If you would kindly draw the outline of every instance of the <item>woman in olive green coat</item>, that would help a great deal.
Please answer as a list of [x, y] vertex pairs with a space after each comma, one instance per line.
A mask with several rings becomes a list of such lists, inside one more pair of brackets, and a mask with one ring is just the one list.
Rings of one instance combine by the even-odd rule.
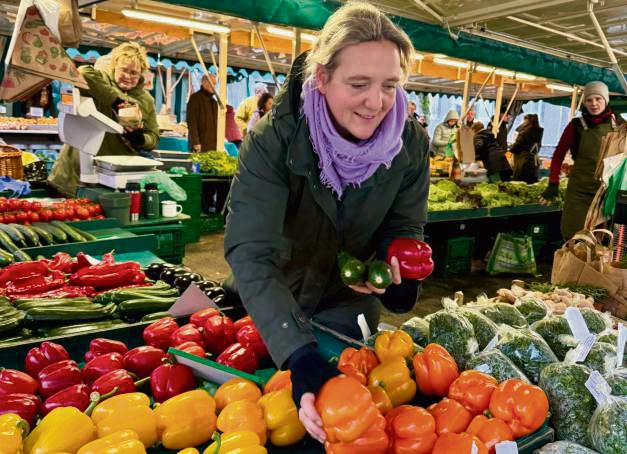
[[321, 441], [325, 438], [313, 401], [320, 386], [336, 372], [318, 353], [309, 318], [357, 339], [361, 336], [356, 317], [362, 312], [373, 332], [378, 325], [381, 301], [394, 311], [408, 311], [415, 304], [419, 287], [416, 281], [401, 281], [398, 260], [391, 258], [394, 284], [382, 291], [369, 284], [346, 286], [340, 277], [336, 255], [342, 250], [362, 260], [375, 256], [383, 259], [390, 240], [399, 237], [422, 239], [426, 220], [429, 177], [428, 139], [423, 129], [407, 118], [406, 95], [401, 85], [413, 63], [413, 49], [408, 37], [375, 7], [365, 4], [347, 4], [330, 17], [311, 53], [298, 58], [272, 109], [247, 136], [240, 150], [239, 168], [232, 185], [225, 239], [225, 256], [231, 267], [239, 295], [261, 334], [276, 365], [291, 369], [293, 398], [300, 409], [299, 417], [311, 435]]
[[[113, 49], [111, 55], [111, 67], [109, 71], [96, 69], [89, 65], [80, 67], [79, 71], [88, 83], [89, 89], [81, 95], [93, 97], [97, 110], [117, 122], [117, 110], [125, 103], [139, 106], [142, 116], [142, 122], [134, 127], [126, 127], [122, 135], [106, 133], [97, 156], [120, 155], [136, 156], [140, 149], [149, 150], [154, 149], [159, 141], [159, 128], [157, 123], [154, 100], [144, 88], [143, 72], [149, 68], [145, 49], [135, 43], [125, 43]], [[80, 179], [80, 163], [78, 150], [66, 144], [61, 151], [48, 179], [49, 184], [64, 195], [75, 196]]]

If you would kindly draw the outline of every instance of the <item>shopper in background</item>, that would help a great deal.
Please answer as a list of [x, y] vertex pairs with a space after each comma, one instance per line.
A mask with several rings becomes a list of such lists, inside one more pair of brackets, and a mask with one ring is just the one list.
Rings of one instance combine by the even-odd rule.
[[476, 159], [482, 162], [484, 167], [487, 171], [487, 175], [490, 182], [507, 181], [511, 180], [512, 170], [503, 150], [492, 132], [491, 128], [484, 128], [483, 122], [477, 121], [471, 126], [475, 133], [474, 140]]
[[402, 87], [413, 64], [413, 48], [408, 36], [375, 7], [365, 3], [350, 3], [337, 10], [327, 21], [311, 51], [297, 58], [273, 108], [273, 114], [254, 128], [241, 146], [239, 167], [232, 184], [225, 239], [225, 255], [235, 278], [226, 284], [232, 291], [234, 282], [244, 305], [257, 326], [276, 366], [291, 369], [292, 391], [300, 417], [310, 434], [321, 442], [326, 437], [314, 404], [315, 394], [327, 379], [338, 373], [318, 352], [309, 317], [352, 338], [362, 337], [356, 318], [362, 312], [373, 332], [378, 325], [381, 302], [395, 312], [406, 312], [415, 304], [419, 288], [418, 281], [401, 281], [397, 258], [390, 259], [394, 284], [382, 291], [369, 284], [346, 286], [340, 278], [336, 254], [343, 250], [363, 260], [374, 255], [384, 259], [388, 243], [395, 237], [423, 238], [429, 182], [428, 140], [423, 130], [407, 117], [406, 94]]
[[267, 113], [272, 109], [274, 97], [270, 93], [266, 92], [261, 95], [258, 100], [257, 107], [247, 126], [247, 130], [251, 131], [256, 123]]
[[625, 121], [622, 118], [614, 114], [610, 107], [609, 89], [603, 82], [596, 81], [588, 83], [585, 87], [583, 95], [584, 99], [580, 117], [573, 118], [564, 131], [556, 148], [551, 162], [549, 184], [542, 197], [541, 202], [546, 203], [555, 199], [559, 192], [559, 178], [562, 164], [567, 153], [570, 149], [574, 164], [569, 176], [561, 222], [561, 232], [564, 239], [570, 239], [576, 233], [584, 227], [587, 212], [600, 185], [600, 181], [594, 177], [600, 154], [600, 150], [603, 137]]
[[454, 134], [456, 133], [459, 119], [459, 115], [456, 110], [450, 110], [447, 114], [443, 122], [435, 128], [432, 144], [432, 149], [435, 155], [445, 156], [447, 147], [454, 142], [455, 138]]
[[188, 137], [189, 149], [194, 152], [213, 151], [217, 149], [217, 126], [219, 111], [219, 107], [215, 95], [214, 89], [216, 82], [216, 78], [213, 74], [208, 75], [204, 74], [202, 78], [200, 89], [191, 95], [188, 101], [187, 108]]
[[235, 111], [232, 105], [227, 105], [226, 112], [226, 127], [225, 134], [226, 140], [236, 145], [237, 149], [241, 145], [242, 139], [242, 134], [236, 122], [235, 115]]
[[426, 130], [428, 127], [428, 125], [426, 117], [423, 115], [419, 115], [417, 119], [418, 123]]
[[[159, 128], [156, 116], [154, 99], [144, 88], [144, 79], [142, 75], [149, 67], [146, 51], [143, 47], [135, 43], [124, 43], [112, 49], [110, 69], [99, 70], [90, 65], [80, 66], [79, 71], [88, 83], [89, 89], [83, 91], [83, 95], [92, 97], [99, 112], [117, 121], [117, 111], [127, 103], [138, 106], [141, 113], [142, 120], [136, 127], [125, 127], [123, 134], [106, 133], [97, 156], [116, 155], [138, 155], [140, 150], [153, 150], [159, 142]], [[75, 196], [78, 187], [80, 175], [80, 159], [78, 150], [66, 144], [61, 151], [48, 179], [49, 184], [64, 195]]]
[[529, 184], [538, 182], [539, 160], [539, 153], [544, 129], [540, 127], [537, 114], [526, 114], [523, 122], [517, 129], [517, 135], [515, 141], [510, 150], [514, 157], [513, 181], [523, 181]]
[[417, 108], [417, 106], [415, 102], [410, 100], [407, 104], [408, 110], [408, 116], [412, 119], [418, 120], [418, 116], [416, 112]]
[[254, 95], [247, 98], [240, 104], [236, 112], [236, 120], [244, 137], [247, 134], [248, 124], [254, 113], [257, 109], [258, 100], [262, 94], [268, 92], [267, 86], [263, 83], [259, 82], [254, 85]]

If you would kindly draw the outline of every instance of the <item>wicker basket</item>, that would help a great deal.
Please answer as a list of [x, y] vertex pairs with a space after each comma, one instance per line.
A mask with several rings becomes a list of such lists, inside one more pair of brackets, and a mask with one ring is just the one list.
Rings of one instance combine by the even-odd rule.
[[24, 174], [22, 160], [22, 152], [17, 148], [12, 146], [0, 144], [0, 176], [7, 176], [17, 180], [23, 180]]

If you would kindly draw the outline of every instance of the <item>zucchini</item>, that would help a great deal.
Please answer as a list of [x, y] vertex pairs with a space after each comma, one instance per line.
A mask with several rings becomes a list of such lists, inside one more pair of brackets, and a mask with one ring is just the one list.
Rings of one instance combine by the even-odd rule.
[[23, 329], [20, 333], [14, 333], [9, 337], [4, 337], [0, 338], [0, 346], [7, 344], [11, 344], [24, 341], [31, 340], [35, 337], [30, 330]]
[[31, 228], [38, 236], [41, 243], [45, 245], [53, 245], [54, 243], [54, 239], [52, 235], [47, 231], [38, 226], [32, 225]]
[[15, 261], [22, 262], [32, 261], [32, 259], [27, 253], [20, 249], [17, 249], [17, 250], [13, 252], [13, 254]]
[[15, 224], [8, 224], [0, 223], [0, 229], [8, 235], [16, 246], [21, 247], [26, 247], [27, 245], [26, 241], [22, 233], [15, 228]]
[[90, 306], [80, 307], [45, 307], [33, 308], [25, 312], [24, 322], [27, 327], [36, 327], [42, 323], [60, 323], [72, 321], [80, 321], [97, 320], [109, 318], [116, 312], [116, 306], [113, 302], [105, 305], [94, 304]]
[[13, 263], [14, 259], [14, 255], [2, 249], [0, 249], [0, 267], [3, 267]]
[[8, 224], [12, 227], [20, 233], [21, 233], [25, 240], [26, 240], [26, 244], [30, 247], [41, 246], [41, 244], [39, 240], [39, 236], [33, 229], [26, 225], [16, 224]]
[[143, 316], [140, 321], [143, 322], [155, 321], [166, 317], [173, 317], [170, 313], [166, 311], [161, 311], [163, 312], [157, 312], [149, 314]]
[[142, 299], [137, 299], [122, 301], [118, 306], [118, 310], [121, 315], [128, 317], [136, 317], [151, 313], [166, 311], [176, 302], [176, 298], [150, 299], [144, 298]]
[[45, 328], [41, 330], [42, 335], [46, 337], [68, 336], [80, 334], [87, 332], [110, 328], [126, 324], [120, 320], [105, 320], [103, 321], [78, 324], [57, 327], [49, 328]]
[[21, 326], [25, 316], [23, 312], [18, 311], [17, 313], [9, 317], [3, 317], [0, 321], [0, 334], [8, 333], [17, 329]]
[[56, 297], [54, 298], [20, 298], [16, 299], [13, 303], [17, 306], [26, 303], [48, 302], [55, 301], [65, 302], [69, 303], [78, 302], [85, 302], [92, 303], [91, 299], [87, 297], [83, 297], [65, 298]]
[[94, 235], [91, 233], [84, 230], [79, 229], [72, 227], [75, 231], [79, 233], [86, 241], [96, 241], [98, 238]]
[[53, 238], [55, 243], [65, 243], [68, 241], [67, 234], [62, 230], [57, 227], [47, 223], [38, 222], [33, 224], [34, 226], [43, 229], [49, 233]]
[[11, 306], [0, 306], [0, 317], [4, 318], [13, 316], [14, 315], [19, 312], [18, 308]]
[[116, 303], [120, 303], [124, 301], [136, 299], [147, 299], [154, 300], [167, 299], [169, 300], [173, 298], [175, 299], [179, 296], [179, 292], [175, 289], [171, 289], [167, 290], [156, 290], [153, 292], [148, 291], [144, 292], [138, 291], [124, 291], [122, 290], [109, 293], [109, 300]]
[[56, 220], [51, 222], [51, 226], [52, 225], [60, 229], [68, 235], [69, 241], [74, 242], [86, 242], [85, 238], [75, 229], [71, 227], [65, 223], [61, 221]]
[[18, 310], [27, 311], [31, 309], [38, 308], [63, 307], [89, 307], [95, 304], [90, 301], [83, 301], [71, 302], [59, 300], [54, 300], [50, 301], [44, 300], [21, 303], [16, 306]]
[[13, 242], [11, 238], [5, 231], [0, 229], [0, 246], [11, 253], [15, 254], [15, 252], [19, 250], [18, 246]]

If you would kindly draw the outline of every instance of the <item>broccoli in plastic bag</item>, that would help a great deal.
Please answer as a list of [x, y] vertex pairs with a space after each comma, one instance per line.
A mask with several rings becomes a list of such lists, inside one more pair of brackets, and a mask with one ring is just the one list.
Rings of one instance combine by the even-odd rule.
[[619, 368], [610, 371], [604, 375], [604, 377], [610, 386], [612, 395], [617, 396], [627, 397], [627, 368]]
[[458, 365], [463, 366], [466, 357], [476, 352], [478, 348], [478, 344], [474, 334], [473, 326], [467, 318], [457, 311], [453, 310], [442, 310], [428, 316], [429, 328], [429, 342], [441, 344], [451, 355], [456, 361]]
[[515, 306], [519, 311], [526, 319], [528, 324], [530, 325], [546, 317], [549, 313], [549, 309], [544, 301], [534, 298], [526, 297], [526, 298], [519, 300], [515, 303]]
[[459, 309], [459, 312], [465, 316], [469, 320], [473, 327], [476, 338], [480, 349], [484, 349], [497, 333], [498, 331], [498, 326], [490, 319], [476, 310], [464, 307]]
[[[597, 338], [597, 342], [602, 342], [616, 346], [618, 339], [618, 330], [606, 330], [600, 334]], [[623, 363], [621, 364], [627, 365], [627, 349], [625, 349], [623, 357]]]
[[539, 385], [545, 392], [549, 400], [552, 424], [556, 431], [557, 439], [569, 441], [581, 444], [585, 446], [591, 446], [590, 440], [585, 429], [596, 408], [596, 402], [585, 385], [591, 373], [590, 369], [585, 366], [578, 364], [555, 363], [547, 366], [541, 372]]
[[530, 328], [539, 334], [547, 343], [551, 348], [555, 354], [560, 360], [564, 359], [568, 351], [577, 346], [577, 340], [573, 335], [569, 325], [567, 319], [561, 316], [555, 316], [547, 317], [534, 323]]
[[512, 328], [502, 324], [499, 330], [499, 341], [496, 347], [503, 353], [517, 366], [522, 370], [533, 383], [538, 383], [541, 371], [547, 366], [558, 361], [557, 358], [548, 345], [540, 335], [527, 328], [519, 329]]
[[616, 368], [616, 347], [610, 344], [601, 342], [595, 342], [583, 363], [585, 365], [591, 369], [596, 370], [602, 374], [608, 373]]
[[534, 451], [534, 454], [599, 454], [598, 452], [587, 448], [579, 444], [566, 441], [559, 441], [548, 444], [539, 449]]
[[493, 349], [488, 351], [482, 352], [475, 355], [466, 362], [466, 369], [473, 369], [485, 373], [494, 377], [500, 382], [513, 378], [521, 380], [528, 383], [529, 379], [513, 362], [498, 349]]
[[614, 397], [612, 396], [598, 407], [592, 416], [588, 428], [588, 435], [592, 443], [592, 447], [603, 454], [624, 454], [627, 449], [627, 399], [620, 397]]
[[601, 312], [594, 309], [588, 308], [579, 308], [580, 311], [583, 317], [590, 332], [597, 334], [602, 332], [612, 327], [612, 322], [611, 317], [607, 314]]
[[414, 342], [422, 347], [426, 347], [429, 342], [429, 323], [424, 319], [420, 317], [412, 317], [412, 318], [403, 323], [399, 328], [411, 336]]
[[478, 308], [479, 311], [494, 322], [498, 324], [505, 324], [514, 327], [526, 327], [528, 324], [526, 319], [523, 315], [517, 308], [510, 304], [497, 302], [497, 303], [482, 304]]

